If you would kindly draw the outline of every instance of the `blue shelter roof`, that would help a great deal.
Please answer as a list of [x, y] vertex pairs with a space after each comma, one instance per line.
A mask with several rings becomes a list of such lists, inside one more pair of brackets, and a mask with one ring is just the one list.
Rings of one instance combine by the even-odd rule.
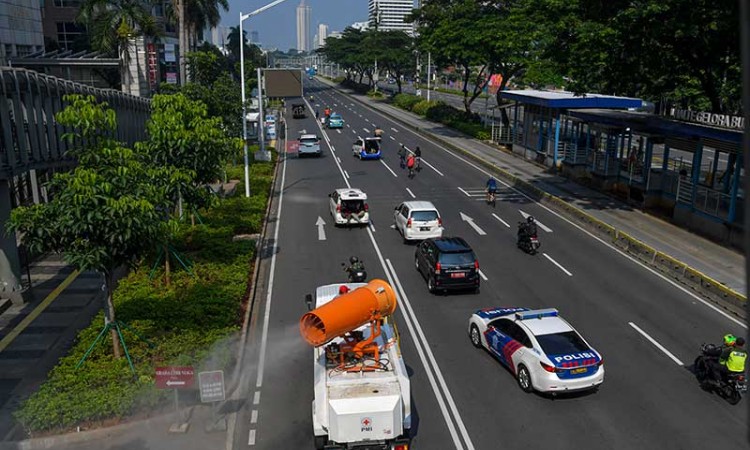
[[638, 108], [642, 106], [642, 100], [636, 98], [620, 97], [596, 94], [585, 94], [577, 95], [571, 92], [563, 91], [516, 90], [508, 90], [501, 93], [501, 98], [518, 101], [522, 103], [555, 109], [572, 109], [600, 108], [617, 109]]
[[627, 127], [636, 131], [659, 135], [692, 139], [713, 139], [733, 143], [739, 147], [742, 142], [742, 132], [738, 130], [732, 130], [678, 121], [670, 119], [657, 115], [639, 112], [627, 111], [616, 111], [600, 109], [568, 111], [567, 115], [584, 121], [619, 127]]

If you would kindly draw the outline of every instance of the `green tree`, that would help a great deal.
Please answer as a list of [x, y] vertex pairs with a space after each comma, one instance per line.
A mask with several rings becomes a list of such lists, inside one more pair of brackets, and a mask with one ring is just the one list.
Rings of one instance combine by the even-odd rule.
[[[240, 85], [228, 72], [223, 72], [210, 85], [197, 83], [189, 83], [180, 91], [190, 99], [201, 102], [206, 105], [209, 117], [220, 117], [225, 130], [228, 136], [233, 137], [241, 136], [242, 132], [241, 116], [242, 116]], [[248, 80], [248, 93], [257, 84], [255, 78]]]
[[121, 61], [123, 83], [129, 91], [131, 82], [127, 68], [131, 58], [131, 43], [134, 38], [141, 36], [157, 36], [159, 31], [148, 7], [148, 2], [141, 0], [84, 0], [76, 20], [85, 26], [89, 35], [94, 49], [109, 54], [117, 54]]
[[219, 50], [212, 46], [202, 51], [197, 51], [188, 53], [187, 58], [188, 62], [189, 78], [190, 82], [199, 83], [199, 84], [209, 86], [215, 82], [222, 73], [226, 70], [228, 66], [226, 58]]
[[574, 0], [563, 2], [556, 0], [536, 0], [537, 8], [547, 11], [547, 25], [554, 39], [547, 55], [571, 81], [568, 88], [580, 92], [589, 91], [634, 96], [693, 108], [733, 114], [741, 112], [741, 76], [739, 52], [738, 2], [731, 0], [643, 0], [636, 2], [621, 0], [602, 2], [591, 0]]
[[464, 107], [467, 113], [471, 113], [471, 104], [478, 98], [489, 79], [491, 65], [492, 61], [488, 53], [491, 40], [499, 38], [488, 25], [493, 23], [484, 16], [488, 14], [494, 14], [487, 2], [478, 2], [471, 0], [433, 0], [424, 3], [421, 9], [415, 11], [412, 19], [418, 21], [419, 46], [423, 51], [431, 53], [436, 64], [443, 67], [454, 65], [462, 71], [462, 90], [464, 98]]
[[413, 73], [415, 68], [414, 59], [414, 53], [415, 47], [413, 38], [402, 31], [378, 31], [376, 30], [368, 34], [363, 44], [368, 48], [372, 49], [371, 53], [377, 60], [379, 69], [384, 69], [395, 77], [398, 88], [398, 92], [402, 93], [402, 76]]
[[[14, 209], [7, 227], [9, 231], [19, 233], [24, 243], [33, 252], [61, 252], [66, 261], [81, 271], [93, 270], [103, 274], [107, 294], [105, 309], [108, 321], [115, 321], [115, 312], [112, 304], [113, 276], [115, 270], [124, 265], [133, 265], [161, 239], [164, 231], [163, 210], [169, 206], [165, 181], [175, 174], [170, 168], [145, 165], [136, 153], [109, 138], [115, 130], [114, 112], [105, 103], [97, 104], [94, 97], [66, 96], [65, 101], [71, 103], [55, 117], [59, 123], [74, 130], [64, 137], [74, 143], [84, 142], [88, 145], [76, 147], [73, 152], [79, 163], [72, 172], [56, 174], [50, 184], [51, 200], [47, 203]], [[113, 349], [116, 357], [121, 357], [117, 332], [112, 328]]]

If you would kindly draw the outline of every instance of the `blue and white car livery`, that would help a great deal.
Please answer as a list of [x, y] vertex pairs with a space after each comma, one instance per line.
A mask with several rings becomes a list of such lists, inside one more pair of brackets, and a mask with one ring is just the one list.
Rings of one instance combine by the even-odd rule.
[[587, 343], [579, 333], [552, 308], [535, 310], [521, 307], [498, 307], [479, 310], [470, 316], [468, 331], [473, 345], [478, 348], [484, 347], [516, 376], [519, 386], [526, 392], [536, 391], [543, 392], [565, 392], [591, 389], [595, 389], [604, 381], [604, 367], [601, 355]]

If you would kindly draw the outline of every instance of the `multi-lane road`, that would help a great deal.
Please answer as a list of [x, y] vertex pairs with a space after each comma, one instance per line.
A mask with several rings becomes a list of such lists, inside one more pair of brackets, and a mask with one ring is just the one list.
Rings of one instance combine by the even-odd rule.
[[[482, 192], [488, 173], [471, 162], [419, 136], [317, 81], [306, 87], [320, 110], [327, 106], [342, 114], [347, 123], [342, 130], [321, 130], [312, 115], [300, 120], [288, 119], [288, 139], [295, 139], [303, 130], [321, 135], [324, 152], [321, 158], [283, 160], [277, 179], [277, 196], [269, 229], [272, 240], [267, 288], [255, 310], [249, 338], [255, 351], [246, 362], [247, 399], [237, 419], [232, 448], [287, 449], [312, 449], [311, 403], [313, 396], [312, 349], [299, 337], [298, 320], [306, 311], [304, 296], [317, 286], [344, 280], [340, 264], [353, 254], [364, 260], [369, 276], [388, 280], [399, 293], [399, 308], [396, 314], [404, 358], [412, 380], [413, 449], [590, 448], [746, 448], [748, 416], [744, 406], [732, 407], [718, 397], [701, 391], [689, 368], [702, 342], [718, 341], [725, 332], [744, 333], [746, 326], [620, 253], [562, 217], [507, 187], [502, 187], [495, 209], [483, 202]], [[467, 336], [467, 319], [476, 309], [493, 306], [556, 307], [604, 356], [606, 379], [599, 392], [555, 398], [521, 392], [513, 376], [486, 352], [474, 349]], [[393, 209], [398, 203], [414, 198], [432, 201], [439, 208], [448, 234], [466, 238], [478, 256], [483, 277], [481, 294], [431, 295], [414, 266], [414, 245], [405, 245], [392, 226]], [[351, 229], [333, 227], [326, 196], [336, 188], [357, 187], [368, 193], [372, 227]], [[516, 223], [529, 213], [540, 221], [541, 252], [531, 257], [515, 248]], [[356, 137], [370, 134], [376, 125], [385, 130], [382, 161], [358, 161], [350, 152]], [[398, 166], [398, 144], [422, 148], [424, 168], [413, 180]], [[321, 217], [326, 223], [322, 234], [315, 225]]]

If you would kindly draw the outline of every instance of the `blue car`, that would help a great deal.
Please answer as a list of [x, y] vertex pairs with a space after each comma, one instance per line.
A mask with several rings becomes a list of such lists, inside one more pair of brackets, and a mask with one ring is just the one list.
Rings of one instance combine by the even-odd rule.
[[327, 124], [327, 128], [331, 129], [336, 128], [343, 128], [344, 124], [344, 121], [341, 115], [337, 113], [333, 113], [328, 117]]
[[381, 155], [381, 138], [371, 137], [365, 138], [359, 137], [352, 147], [353, 155], [357, 157], [361, 160], [370, 159], [380, 159]]

